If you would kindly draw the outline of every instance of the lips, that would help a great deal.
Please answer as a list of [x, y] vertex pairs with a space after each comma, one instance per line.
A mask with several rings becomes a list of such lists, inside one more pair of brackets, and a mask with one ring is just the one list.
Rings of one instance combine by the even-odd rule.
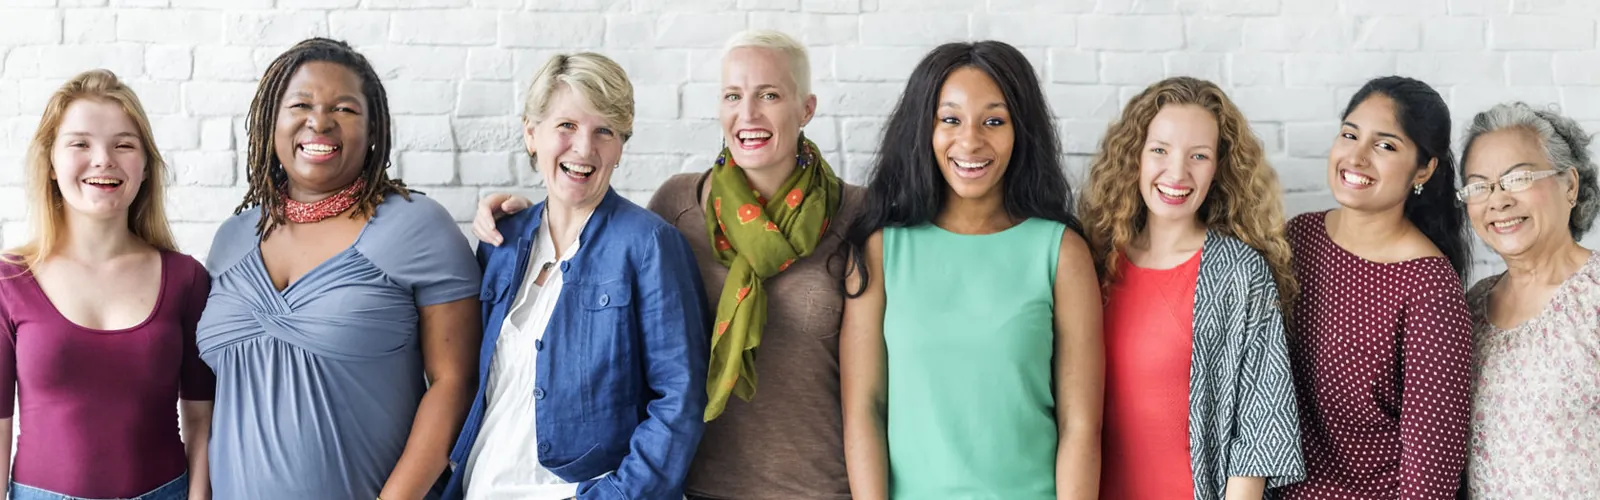
[[1505, 219], [1498, 221], [1492, 222], [1487, 225], [1488, 230], [1497, 234], [1508, 234], [1519, 230], [1523, 223], [1527, 221], [1528, 217], [1517, 217], [1515, 218]]
[[1376, 179], [1366, 175], [1347, 170], [1339, 170], [1340, 178], [1343, 184], [1353, 189], [1364, 189], [1376, 184]]
[[559, 162], [558, 166], [563, 173], [574, 180], [581, 182], [585, 182], [596, 170], [596, 166], [573, 162]]
[[758, 149], [767, 145], [770, 141], [773, 135], [771, 131], [763, 129], [745, 129], [739, 130], [736, 134], [737, 144], [741, 149], [748, 150]]
[[337, 155], [342, 150], [342, 146], [336, 143], [320, 138], [300, 143], [296, 147], [299, 156], [309, 161], [316, 162], [326, 161], [331, 159]]
[[1177, 186], [1170, 186], [1162, 184], [1156, 184], [1155, 186], [1158, 197], [1162, 202], [1173, 205], [1179, 205], [1185, 203], [1188, 197], [1194, 192], [1194, 188], [1189, 188]]
[[107, 177], [91, 177], [81, 180], [82, 183], [96, 189], [108, 191], [113, 191], [117, 189], [123, 184], [123, 180]]
[[950, 160], [955, 174], [959, 177], [967, 179], [974, 179], [984, 176], [993, 163], [993, 160], [975, 159], [962, 160], [962, 159], [951, 158]]

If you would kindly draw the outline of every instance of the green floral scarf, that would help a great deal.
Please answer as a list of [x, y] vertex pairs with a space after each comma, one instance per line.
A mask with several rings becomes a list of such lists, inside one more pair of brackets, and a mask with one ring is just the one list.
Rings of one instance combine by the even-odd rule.
[[813, 253], [840, 205], [842, 183], [821, 156], [814, 143], [802, 138], [802, 152], [798, 156], [796, 169], [780, 188], [775, 199], [766, 200], [751, 187], [742, 170], [735, 165], [727, 148], [723, 148], [709, 177], [711, 210], [707, 211], [707, 226], [716, 259], [729, 270], [716, 310], [707, 385], [709, 400], [704, 419], [710, 422], [722, 413], [731, 393], [748, 402], [754, 397], [757, 383], [754, 351], [759, 345], [767, 317], [767, 297], [763, 282], [785, 270], [797, 260]]

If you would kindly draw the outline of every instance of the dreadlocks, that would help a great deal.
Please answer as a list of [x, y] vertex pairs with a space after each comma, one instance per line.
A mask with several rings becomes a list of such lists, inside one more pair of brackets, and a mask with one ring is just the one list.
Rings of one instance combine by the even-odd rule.
[[385, 90], [376, 72], [365, 57], [343, 42], [324, 38], [311, 38], [296, 44], [274, 60], [263, 75], [247, 115], [248, 147], [248, 176], [249, 188], [242, 202], [234, 211], [234, 215], [260, 205], [265, 212], [257, 224], [257, 234], [266, 237], [273, 228], [286, 223], [285, 211], [280, 194], [287, 189], [288, 177], [275, 153], [273, 141], [278, 106], [295, 71], [307, 62], [322, 61], [341, 65], [355, 73], [362, 82], [362, 91], [369, 107], [368, 114], [371, 149], [367, 153], [361, 174], [366, 186], [356, 194], [357, 203], [352, 218], [371, 217], [387, 195], [393, 193], [409, 199], [410, 191], [400, 179], [389, 179], [387, 169], [390, 164], [391, 119]]

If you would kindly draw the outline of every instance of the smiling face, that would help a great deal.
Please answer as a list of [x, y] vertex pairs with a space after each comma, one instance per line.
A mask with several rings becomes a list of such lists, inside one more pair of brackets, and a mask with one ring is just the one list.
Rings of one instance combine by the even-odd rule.
[[1350, 112], [1341, 125], [1329, 155], [1329, 182], [1332, 193], [1341, 206], [1365, 212], [1378, 212], [1402, 206], [1416, 184], [1424, 183], [1431, 175], [1437, 164], [1436, 158], [1420, 168], [1417, 162], [1419, 149], [1404, 132], [1399, 121], [1394, 101], [1385, 95], [1374, 93]]
[[524, 133], [525, 144], [536, 157], [539, 171], [543, 177], [550, 200], [554, 203], [578, 209], [594, 209], [609, 190], [611, 177], [622, 155], [624, 142], [615, 129], [586, 102], [580, 94], [563, 85], [552, 95], [544, 117], [537, 123], [525, 124]]
[[956, 69], [949, 74], [940, 91], [932, 136], [935, 158], [951, 192], [958, 197], [975, 200], [1002, 196], [1001, 184], [1011, 158], [1014, 142], [1014, 131], [1004, 95], [994, 80], [981, 70], [970, 66]]
[[[1575, 171], [1570, 171], [1533, 181], [1525, 191], [1511, 192], [1495, 187], [1485, 200], [1465, 204], [1466, 210], [1475, 233], [1498, 254], [1512, 257], [1571, 245], [1573, 240], [1569, 227], [1573, 204], [1569, 201], [1576, 198]], [[1521, 172], [1538, 173], [1553, 170], [1537, 135], [1524, 129], [1508, 128], [1481, 135], [1472, 142], [1471, 153], [1465, 166], [1465, 184], [1498, 182], [1502, 176]]]
[[1210, 111], [1196, 105], [1168, 105], [1161, 108], [1148, 126], [1146, 141], [1140, 157], [1140, 179], [1139, 188], [1151, 219], [1191, 222], [1196, 219], [1198, 210], [1204, 202], [1216, 171], [1216, 160], [1219, 137], [1217, 119]]
[[137, 126], [120, 105], [111, 101], [80, 99], [66, 107], [51, 150], [52, 176], [64, 199], [66, 207], [73, 213], [101, 220], [128, 217], [128, 210], [142, 189], [147, 176], [147, 157], [146, 146]]
[[795, 77], [784, 54], [776, 49], [753, 47], [741, 47], [730, 50], [723, 61], [720, 119], [725, 141], [736, 164], [746, 170], [759, 170], [792, 164], [797, 153], [800, 131], [811, 118], [815, 110], [816, 100], [814, 96], [799, 94]]
[[289, 179], [289, 195], [300, 201], [312, 201], [343, 189], [362, 174], [370, 141], [367, 112], [369, 103], [362, 92], [362, 82], [356, 73], [338, 63], [313, 61], [301, 65], [292, 76], [282, 97], [274, 128], [274, 151]]

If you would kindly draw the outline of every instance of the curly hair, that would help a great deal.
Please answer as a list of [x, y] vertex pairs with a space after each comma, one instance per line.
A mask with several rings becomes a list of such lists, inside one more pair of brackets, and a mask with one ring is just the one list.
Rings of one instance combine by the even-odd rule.
[[1211, 190], [1196, 214], [1208, 229], [1239, 239], [1265, 257], [1280, 294], [1280, 310], [1290, 312], [1299, 289], [1293, 274], [1290, 245], [1287, 241], [1280, 189], [1275, 171], [1266, 160], [1264, 150], [1242, 113], [1218, 86], [1208, 81], [1187, 77], [1173, 77], [1154, 84], [1136, 96], [1125, 106], [1119, 119], [1110, 125], [1091, 164], [1088, 183], [1079, 207], [1088, 242], [1104, 287], [1118, 280], [1118, 261], [1125, 249], [1144, 229], [1148, 211], [1139, 190], [1140, 159], [1150, 123], [1165, 105], [1195, 105], [1210, 111], [1217, 119], [1219, 138], [1216, 172]]
[[265, 71], [248, 111], [246, 125], [248, 136], [247, 171], [249, 188], [242, 202], [234, 211], [234, 215], [260, 205], [264, 212], [257, 225], [257, 234], [265, 238], [273, 228], [286, 223], [285, 209], [278, 194], [287, 189], [288, 176], [276, 154], [273, 142], [278, 106], [295, 72], [305, 63], [317, 61], [338, 64], [352, 71], [362, 82], [361, 91], [369, 106], [367, 115], [372, 149], [367, 153], [361, 173], [366, 185], [355, 195], [358, 201], [351, 217], [371, 217], [388, 194], [397, 194], [408, 200], [411, 192], [401, 180], [388, 178], [392, 140], [391, 116], [385, 90], [377, 73], [365, 57], [343, 42], [324, 38], [310, 38], [295, 45], [277, 57]]
[[[1600, 207], [1600, 184], [1596, 183], [1597, 169], [1587, 150], [1592, 138], [1576, 121], [1553, 110], [1537, 110], [1521, 102], [1497, 105], [1475, 116], [1465, 136], [1461, 163], [1465, 165], [1475, 140], [1484, 134], [1504, 129], [1522, 129], [1537, 135], [1548, 159], [1558, 171], [1576, 170], [1578, 177], [1578, 192], [1576, 205], [1570, 211], [1569, 230], [1575, 240], [1580, 240], [1592, 226]], [[1465, 183], [1465, 168], [1460, 172]]]

